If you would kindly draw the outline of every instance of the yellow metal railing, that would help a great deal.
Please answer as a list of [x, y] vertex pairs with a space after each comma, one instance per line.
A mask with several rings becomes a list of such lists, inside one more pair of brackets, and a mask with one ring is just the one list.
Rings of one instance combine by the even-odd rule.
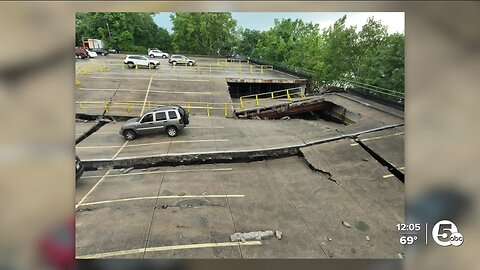
[[[273, 66], [269, 65], [252, 65], [254, 64], [245, 65], [240, 62], [240, 63], [236, 65], [228, 64], [224, 64], [218, 63], [216, 66], [215, 64], [190, 66], [186, 65], [182, 66], [173, 66], [161, 65], [157, 66], [156, 70], [169, 70], [178, 71], [211, 72], [217, 72], [221, 71], [232, 72], [237, 72], [241, 73], [247, 71], [251, 74], [258, 73], [263, 74], [267, 70], [273, 70]], [[82, 74], [80, 75], [91, 74], [94, 72], [106, 72], [114, 70], [125, 70], [126, 65], [122, 62], [115, 61], [113, 62], [109, 60], [101, 62], [78, 63], [76, 66], [76, 74]], [[139, 65], [135, 65], [134, 69], [136, 70], [140, 69]], [[147, 65], [146, 69], [151, 69], [151, 67]]]
[[185, 109], [190, 113], [194, 110], [197, 111], [204, 111], [207, 116], [211, 116], [211, 111], [223, 111], [224, 116], [228, 116], [230, 112], [234, 112], [238, 107], [240, 103], [229, 103], [207, 102], [179, 101], [146, 101], [148, 102], [140, 101], [120, 101], [108, 103], [105, 101], [79, 101], [75, 103], [78, 104], [80, 109], [104, 109], [106, 113], [115, 108], [120, 109], [125, 109], [128, 113], [132, 113], [132, 109], [137, 108], [142, 109], [145, 105], [145, 109], [151, 110], [153, 108], [164, 105], [177, 105], [181, 106]]
[[288, 101], [292, 101], [292, 96], [297, 96], [303, 98], [305, 97], [302, 87], [294, 87], [296, 88], [292, 88], [275, 91], [263, 93], [248, 95], [242, 96], [241, 95], [239, 104], [241, 109], [244, 109], [246, 104], [251, 103], [255, 103], [255, 106], [259, 106], [260, 102], [260, 101], [264, 100], [283, 99], [287, 99]]

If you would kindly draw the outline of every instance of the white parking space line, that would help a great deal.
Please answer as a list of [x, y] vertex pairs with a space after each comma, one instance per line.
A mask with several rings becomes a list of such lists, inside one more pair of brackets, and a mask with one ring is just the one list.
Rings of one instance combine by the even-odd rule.
[[[383, 176], [384, 179], [389, 178], [395, 176], [392, 174], [388, 174]], [[403, 170], [406, 168], [404, 167], [400, 167], [397, 169], [403, 172]]]
[[[396, 133], [383, 136], [373, 137], [364, 139], [360, 139], [362, 143], [363, 142], [373, 140], [385, 138], [389, 137], [396, 136], [404, 134], [404, 132], [398, 132], [400, 133]], [[357, 146], [360, 144], [356, 143], [352, 143], [352, 144], [349, 145], [351, 146]]]
[[[153, 89], [149, 91], [152, 93], [164, 93], [179, 94], [183, 94], [204, 95], [209, 95], [220, 94], [224, 95], [224, 93], [222, 92], [215, 93], [209, 92], [196, 92], [180, 91], [160, 90], [153, 90]], [[79, 91], [110, 91], [131, 92], [145, 92], [148, 90], [138, 89], [125, 89], [105, 88], [78, 88]]]
[[130, 141], [125, 141], [125, 142], [114, 155], [112, 158], [112, 160], [116, 158], [123, 148], [127, 146], [127, 143]]
[[103, 176], [89, 191], [76, 205], [75, 208], [77, 209], [83, 202], [93, 191], [106, 177], [110, 172], [110, 170], [108, 170]]
[[142, 248], [127, 250], [110, 252], [85, 255], [76, 256], [76, 259], [97, 259], [102, 258], [119, 256], [133, 254], [137, 254], [147, 252], [157, 252], [161, 251], [182, 250], [188, 249], [209, 248], [227, 247], [250, 246], [255, 246], [262, 245], [262, 241], [247, 241], [245, 242], [234, 242], [212, 243], [207, 243], [195, 244], [183, 245], [165, 246]]
[[[198, 172], [219, 171], [231, 171], [234, 169], [230, 168], [215, 168], [211, 169], [202, 169], [182, 170], [176, 170], [156, 171], [143, 172], [133, 173], [129, 173], [125, 174], [123, 173], [114, 174], [110, 174], [106, 177], [120, 177], [124, 176], [141, 175], [157, 174], [168, 173], [177, 173]], [[82, 179], [94, 178], [98, 178], [100, 176], [85, 176], [87, 177], [82, 177]]]
[[246, 196], [244, 195], [186, 195], [182, 196], [176, 195], [173, 195], [169, 196], [157, 196], [139, 197], [109, 200], [95, 202], [83, 203], [78, 206], [87, 206], [105, 204], [121, 202], [134, 201], [144, 200], [163, 199], [171, 199], [192, 198], [243, 198]]
[[75, 148], [77, 149], [98, 149], [109, 148], [128, 147], [126, 148], [154, 145], [166, 144], [173, 143], [177, 144], [184, 143], [192, 143], [213, 142], [227, 142], [230, 140], [226, 139], [219, 139], [217, 140], [201, 140], [181, 141], [168, 141], [152, 143], [134, 144], [127, 145], [125, 144], [129, 141], [126, 141], [124, 145], [120, 146], [116, 145], [117, 146], [79, 146]]
[[218, 140], [195, 140], [187, 141], [189, 140], [183, 141], [171, 141], [163, 142], [151, 143], [137, 144], [133, 144], [126, 146], [129, 147], [134, 147], [145, 146], [162, 144], [175, 143], [173, 144], [184, 143], [193, 143], [212, 142], [227, 142], [230, 140], [226, 139], [220, 139]]
[[148, 97], [151, 85], [153, 78], [154, 75], [152, 74], [150, 78], [150, 80], [147, 90], [144, 101], [140, 115], [141, 116], [143, 115], [145, 108], [145, 107]]
[[[149, 77], [126, 77], [128, 76], [122, 77], [115, 77], [97, 76], [91, 76], [88, 78], [95, 79], [99, 79], [126, 80], [136, 79], [141, 80], [147, 80], [151, 78]], [[196, 82], [208, 82], [211, 80], [201, 79], [186, 79], [182, 78], [181, 81]], [[174, 78], [157, 78], [152, 80], [156, 81], [177, 81], [180, 79]]]

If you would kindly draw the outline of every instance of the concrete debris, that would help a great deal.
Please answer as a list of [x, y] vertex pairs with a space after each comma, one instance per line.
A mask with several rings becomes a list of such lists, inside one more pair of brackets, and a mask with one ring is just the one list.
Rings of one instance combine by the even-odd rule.
[[165, 205], [165, 204], [161, 206], [163, 210], [164, 209], [167, 209], [168, 207], [168, 205]]
[[365, 158], [362, 158], [362, 161], [364, 161], [368, 162], [369, 160]]
[[332, 238], [328, 236], [327, 239], [327, 240], [331, 242], [332, 241], [334, 240]]
[[122, 172], [125, 174], [133, 170], [134, 168], [135, 167], [131, 167], [126, 169]]
[[240, 240], [243, 244], [244, 242], [245, 244], [246, 240], [245, 238], [241, 238]]
[[266, 239], [270, 238], [274, 236], [274, 231], [272, 230], [266, 230], [264, 231], [258, 231], [243, 233], [237, 233], [230, 235], [230, 239], [233, 243], [234, 242], [242, 241], [242, 239], [247, 240], [259, 240]]
[[288, 116], [285, 116], [280, 119], [282, 120], [288, 120], [292, 119]]
[[399, 259], [404, 259], [405, 257], [405, 253], [401, 252], [403, 253], [398, 253], [397, 255]]
[[351, 228], [351, 225], [348, 223], [344, 221], [342, 221], [342, 223], [345, 227], [350, 228]]
[[283, 233], [280, 231], [276, 230], [275, 233], [276, 238], [279, 240], [283, 239], [282, 238]]
[[369, 236], [368, 235], [365, 237], [366, 241], [370, 241], [371, 240]]
[[178, 196], [184, 196], [185, 194], [185, 192], [182, 192], [178, 193]]

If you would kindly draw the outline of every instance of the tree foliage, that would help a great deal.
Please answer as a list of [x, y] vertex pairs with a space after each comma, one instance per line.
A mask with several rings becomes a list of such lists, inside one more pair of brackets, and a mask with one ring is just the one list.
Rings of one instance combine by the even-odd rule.
[[237, 21], [233, 19], [230, 13], [220, 12], [204, 12], [200, 13], [176, 13], [171, 15], [171, 19], [173, 26], [173, 40], [174, 50], [186, 53], [210, 55], [224, 55], [232, 53], [233, 49], [237, 42], [235, 33]]
[[108, 47], [114, 47], [126, 51], [145, 51], [149, 47], [156, 47], [168, 51], [172, 48], [171, 38], [167, 30], [156, 25], [152, 17], [155, 13], [112, 12], [110, 12], [93, 12], [89, 13], [76, 13], [76, 41], [77, 45], [81, 45], [81, 38], [84, 37], [96, 38], [104, 41]]
[[343, 78], [398, 91], [404, 91], [404, 34], [388, 34], [386, 26], [370, 17], [358, 31], [356, 27], [346, 25], [346, 16], [339, 19], [332, 25], [321, 31], [319, 25], [291, 19], [275, 20], [273, 27], [265, 31], [236, 28], [237, 23], [228, 12], [204, 12], [202, 13], [175, 13], [170, 16], [173, 26], [173, 35], [169, 34], [166, 29], [157, 26], [152, 19], [153, 13], [77, 13], [76, 20], [77, 30], [76, 34], [77, 44], [81, 43], [82, 36], [102, 39], [110, 46], [129, 51], [144, 51], [148, 47], [156, 47], [171, 52], [208, 55], [229, 55], [234, 53], [260, 59], [274, 65], [280, 65], [297, 70], [306, 70], [313, 75], [315, 79], [326, 84], [336, 84]]

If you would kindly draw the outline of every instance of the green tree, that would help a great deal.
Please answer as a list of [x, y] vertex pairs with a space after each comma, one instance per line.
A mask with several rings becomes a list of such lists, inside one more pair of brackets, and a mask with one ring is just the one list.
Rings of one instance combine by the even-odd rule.
[[209, 55], [224, 55], [231, 54], [237, 42], [235, 33], [236, 27], [236, 20], [233, 19], [230, 13], [220, 12], [204, 12], [202, 13], [176, 13], [171, 15], [171, 19], [173, 26], [173, 44], [175, 50], [184, 53], [189, 53]]
[[167, 50], [171, 48], [171, 38], [166, 29], [157, 26], [152, 18], [155, 13], [114, 12], [94, 12], [90, 13], [76, 13], [76, 43], [81, 46], [81, 38], [86, 37], [95, 38], [103, 40], [107, 46], [115, 47], [121, 50], [143, 52], [149, 47], [158, 47]]

